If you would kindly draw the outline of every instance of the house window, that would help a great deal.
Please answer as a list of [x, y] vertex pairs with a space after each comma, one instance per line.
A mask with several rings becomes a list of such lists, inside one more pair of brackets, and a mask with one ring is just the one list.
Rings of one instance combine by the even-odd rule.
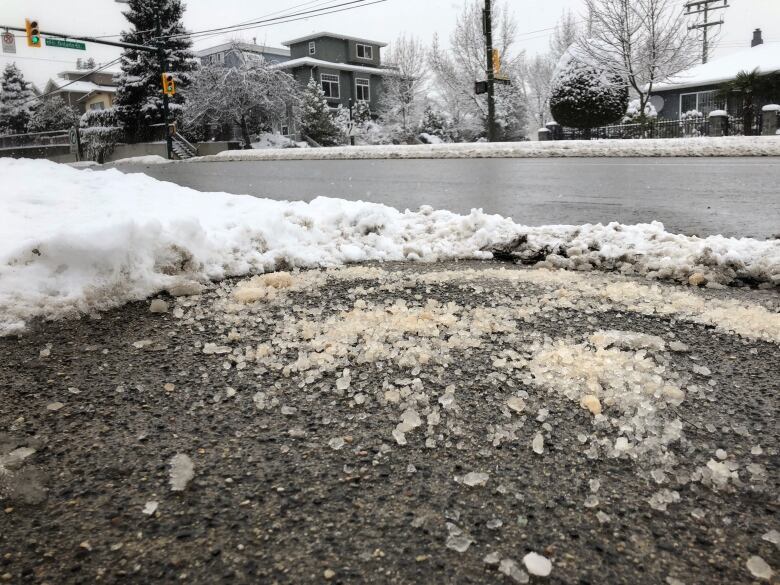
[[370, 101], [370, 84], [369, 79], [356, 78], [356, 97], [357, 101], [363, 101], [367, 102]]
[[89, 108], [91, 110], [104, 110], [105, 106], [103, 102], [97, 102], [89, 104]]
[[719, 105], [716, 100], [716, 91], [709, 91], [686, 93], [680, 95], [680, 115], [690, 111], [696, 111], [706, 116], [712, 111], [718, 109]]
[[324, 94], [326, 98], [331, 98], [336, 99], [340, 98], [340, 94], [339, 75], [323, 74], [321, 76], [321, 83]]
[[372, 46], [368, 45], [360, 44], [356, 44], [357, 58], [368, 60], [373, 60], [373, 50]]
[[309, 55], [314, 55], [316, 52], [316, 44], [314, 41], [310, 41], [308, 46], [309, 48]]

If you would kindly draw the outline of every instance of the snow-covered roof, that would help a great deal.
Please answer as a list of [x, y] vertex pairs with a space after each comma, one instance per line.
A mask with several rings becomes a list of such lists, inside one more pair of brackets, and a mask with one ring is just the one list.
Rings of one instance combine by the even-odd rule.
[[758, 69], [760, 73], [765, 74], [780, 71], [780, 48], [771, 44], [763, 44], [755, 47], [737, 52], [694, 67], [672, 78], [668, 81], [654, 85], [653, 91], [662, 91], [718, 84], [733, 80], [739, 72]]
[[288, 41], [284, 41], [282, 44], [286, 46], [320, 38], [327, 37], [364, 43], [374, 45], [379, 47], [383, 47], [387, 46], [387, 43], [362, 38], [339, 34], [328, 32], [317, 32], [319, 33], [314, 33]]
[[301, 57], [303, 58], [294, 59], [274, 65], [274, 67], [288, 69], [302, 66], [321, 67], [361, 73], [380, 75], [392, 75], [393, 71], [387, 68], [373, 67], [369, 67], [321, 60], [308, 57]]
[[86, 69], [66, 70], [62, 71], [57, 75], [62, 76], [66, 74], [73, 74], [84, 75], [97, 72], [98, 73], [114, 75], [121, 73], [121, 70], [117, 69], [100, 69], [97, 68], [93, 69]]
[[117, 89], [115, 86], [107, 86], [99, 85], [89, 81], [79, 81], [69, 82], [66, 80], [56, 80], [52, 79], [46, 87], [52, 87], [54, 91], [82, 93], [102, 92], [109, 93], [116, 93]]
[[199, 50], [195, 52], [195, 56], [202, 57], [236, 48], [242, 51], [257, 53], [264, 53], [282, 56], [290, 56], [290, 49], [270, 47], [247, 43], [239, 43], [229, 42], [215, 46]]

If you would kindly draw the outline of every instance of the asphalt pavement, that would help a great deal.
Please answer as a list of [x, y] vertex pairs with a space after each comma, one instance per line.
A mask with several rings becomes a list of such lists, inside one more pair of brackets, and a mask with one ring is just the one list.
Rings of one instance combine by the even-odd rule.
[[126, 172], [140, 172], [198, 190], [246, 194], [275, 199], [308, 201], [319, 196], [378, 202], [401, 209], [417, 209], [423, 204], [467, 214], [473, 207], [512, 218], [525, 225], [604, 223], [615, 221], [626, 224], [661, 221], [669, 232], [703, 236], [721, 234], [726, 236], [768, 238], [780, 234], [780, 162], [771, 158], [579, 158], [575, 159], [501, 159], [211, 162], [162, 165], [126, 165], [119, 168]]
[[[249, 283], [227, 280], [194, 297], [168, 298], [153, 314], [148, 300], [82, 319], [35, 323], [25, 335], [0, 338], [0, 583], [193, 583], [495, 584], [529, 582], [525, 555], [540, 554], [552, 563], [549, 576], [530, 576], [530, 583], [664, 585], [761, 583], [747, 566], [780, 568], [778, 548], [779, 434], [777, 295], [772, 291], [691, 289], [615, 276], [533, 270], [489, 261], [437, 264], [391, 264], [265, 276]], [[171, 483], [171, 459], [185, 459]], [[585, 391], [600, 395], [602, 402], [582, 398]]]

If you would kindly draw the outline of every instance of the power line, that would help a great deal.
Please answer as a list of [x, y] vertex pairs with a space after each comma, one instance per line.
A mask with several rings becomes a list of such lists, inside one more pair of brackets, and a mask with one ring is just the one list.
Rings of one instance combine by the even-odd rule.
[[[322, 6], [321, 10], [335, 7], [334, 2], [338, 2], [340, 0], [311, 0], [301, 4], [295, 5], [287, 9], [268, 13], [259, 17], [238, 23], [235, 27], [251, 26], [258, 19], [262, 19], [283, 13], [287, 13], [279, 17], [280, 19], [293, 17], [298, 15], [295, 13], [290, 13], [291, 10], [313, 4], [316, 5], [331, 5], [329, 6]], [[200, 41], [215, 37], [216, 36], [220, 36], [225, 33], [219, 32], [208, 34], [202, 34], [194, 41]], [[241, 29], [234, 32], [240, 32], [240, 30], [251, 30], [249, 29]], [[282, 22], [277, 24], [283, 24]]]
[[18, 56], [16, 55], [0, 54], [0, 58], [3, 58], [14, 61], [18, 59], [29, 60], [43, 61], [63, 63], [68, 63], [73, 64], [76, 62], [73, 60], [60, 60], [43, 58], [29, 57]]
[[[213, 33], [222, 34], [229, 32], [235, 32], [257, 28], [261, 28], [275, 24], [280, 24], [302, 20], [316, 16], [320, 16], [327, 15], [363, 7], [388, 1], [386, 0], [375, 0], [371, 2], [367, 2], [367, 0], [352, 0], [328, 7], [323, 7], [311, 10], [244, 23], [199, 31], [178, 34], [162, 37], [166, 39], [185, 37], [192, 38]], [[347, 7], [334, 10], [340, 7]], [[359, 7], [354, 5], [359, 3]]]

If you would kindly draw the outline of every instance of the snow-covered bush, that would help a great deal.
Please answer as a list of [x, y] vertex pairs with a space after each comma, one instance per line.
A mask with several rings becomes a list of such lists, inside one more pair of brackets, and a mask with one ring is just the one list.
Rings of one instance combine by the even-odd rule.
[[302, 108], [301, 127], [302, 133], [322, 146], [336, 146], [341, 144], [343, 131], [336, 124], [330, 111], [322, 88], [316, 79], [312, 77], [303, 93], [302, 100]]
[[610, 124], [620, 120], [625, 112], [625, 105], [628, 100], [628, 91], [624, 80], [584, 58], [573, 46], [562, 57], [554, 74], [551, 91], [550, 110], [556, 121], [566, 127], [582, 129], [589, 129]]
[[116, 145], [122, 139], [122, 130], [118, 125], [116, 111], [112, 108], [102, 110], [90, 110], [81, 116], [80, 124], [81, 141], [86, 154], [89, 158], [101, 164], [105, 162], [105, 158], [112, 153]]
[[424, 111], [422, 120], [418, 129], [420, 134], [425, 134], [437, 137], [443, 141], [447, 141], [448, 135], [448, 124], [447, 120], [443, 114], [435, 110], [428, 104]]
[[703, 113], [696, 110], [690, 110], [681, 114], [680, 120], [687, 120], [703, 118], [704, 117]]
[[705, 135], [705, 119], [703, 113], [696, 110], [690, 110], [681, 114], [679, 125], [681, 129], [681, 133], [683, 137], [699, 137]]
[[37, 107], [33, 113], [28, 126], [28, 132], [42, 132], [66, 129], [75, 125], [79, 118], [77, 111], [66, 103], [60, 96], [54, 96], [45, 100]]
[[29, 83], [25, 81], [22, 71], [14, 63], [10, 63], [5, 67], [0, 82], [0, 134], [20, 134], [26, 132], [35, 106], [35, 96]]
[[644, 113], [640, 112], [641, 107], [640, 100], [634, 99], [629, 104], [622, 122], [624, 123], [645, 122], [657, 119], [658, 115], [654, 106], [648, 101], [645, 107]]
[[364, 124], [371, 121], [373, 119], [369, 104], [363, 101], [359, 101], [353, 108], [353, 119], [354, 123], [359, 124]]

